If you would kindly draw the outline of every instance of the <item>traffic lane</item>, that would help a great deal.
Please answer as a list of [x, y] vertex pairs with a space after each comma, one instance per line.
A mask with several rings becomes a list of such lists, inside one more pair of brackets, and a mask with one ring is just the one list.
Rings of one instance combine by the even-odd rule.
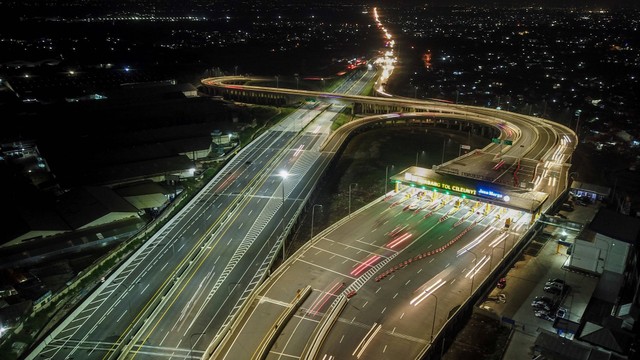
[[[393, 340], [385, 341], [383, 336], [371, 342], [365, 353], [367, 358], [385, 358], [386, 350], [392, 350], [391, 355], [415, 356], [430, 339], [430, 328], [436, 321], [435, 333], [448, 316], [448, 312], [456, 306], [463, 303], [469, 295], [471, 281], [463, 277], [464, 272], [474, 260], [470, 257], [454, 259], [457, 249], [453, 245], [450, 249], [433, 257], [431, 261], [414, 263], [378, 283], [368, 282], [350, 301], [349, 305], [342, 314], [341, 318], [349, 320], [353, 323], [367, 324], [382, 323], [381, 334], [393, 334]], [[349, 326], [341, 330], [340, 328], [332, 329], [331, 334], [327, 339], [327, 350], [346, 347], [347, 351], [335, 354], [337, 359], [352, 355], [358, 348], [357, 344], [364, 336], [362, 332], [358, 335], [354, 335], [360, 327], [355, 328]], [[424, 307], [435, 307], [434, 296], [429, 296], [412, 307], [410, 301], [440, 278], [448, 279], [447, 287], [439, 288], [436, 293], [439, 308], [435, 318], [427, 315], [424, 311], [434, 312]], [[394, 340], [398, 337], [412, 339], [411, 343], [398, 347]], [[476, 281], [475, 288], [481, 282]], [[454, 266], [449, 266], [453, 263], [459, 263]], [[459, 248], [465, 245], [460, 244]]]
[[[115, 334], [120, 334], [131, 326], [131, 322], [139, 313], [143, 305], [149, 301], [154, 293], [156, 287], [166, 281], [166, 273], [173, 269], [169, 264], [173, 261], [180, 261], [180, 255], [187, 252], [193, 242], [189, 241], [177, 245], [166, 240], [163, 238], [185, 239], [188, 227], [194, 225], [194, 219], [186, 217], [162, 238], [156, 238], [132, 264], [130, 272], [126, 276], [119, 275], [102, 290], [93, 302], [88, 304], [87, 311], [79, 314], [78, 321], [72, 321], [68, 328], [70, 331], [65, 330], [60, 334], [64, 336], [82, 334], [82, 341], [104, 341]], [[131, 284], [140, 284], [141, 289], [140, 293], [125, 290]], [[117, 321], [104, 321], [116, 316]], [[115, 304], [126, 304], [119, 308], [112, 306]], [[136, 262], [144, 264], [144, 267], [136, 266]], [[196, 219], [202, 217], [202, 212], [199, 212]], [[196, 205], [194, 209], [203, 208]]]
[[[259, 202], [263, 200], [263, 199], [258, 198], [256, 199], [252, 199], [249, 201]], [[258, 208], [255, 206], [250, 206], [250, 208]], [[287, 207], [290, 209], [291, 209], [291, 206], [285, 206], [286, 209]], [[241, 228], [243, 223], [241, 224], [240, 224], [238, 228]], [[288, 200], [285, 204], [285, 205], [290, 202]], [[229, 239], [229, 243], [230, 242], [234, 239]], [[251, 209], [250, 211], [252, 211]]]
[[[242, 227], [242, 224], [240, 224], [239, 227]], [[260, 199], [256, 200], [258, 201], [262, 200]], [[197, 302], [197, 300], [193, 300], [196, 302]], [[228, 241], [231, 242], [231, 241], [232, 240]], [[254, 206], [253, 208], [255, 208]], [[272, 182], [273, 184], [273, 181]]]
[[[341, 290], [344, 285], [339, 283], [341, 278], [338, 277], [330, 281], [330, 283], [326, 285], [324, 290], [320, 291], [318, 295], [314, 299], [310, 298], [312, 302], [309, 308], [306, 312], [316, 316], [326, 310], [324, 305], [329, 305], [335, 298], [335, 292]], [[280, 339], [277, 341], [288, 344], [292, 344], [290, 348], [284, 350], [284, 353], [289, 356], [299, 356], [295, 349], [303, 349], [310, 336], [309, 330], [305, 331], [298, 331], [299, 326], [298, 322], [293, 324], [287, 324], [282, 334], [286, 334], [285, 339]], [[355, 296], [351, 299], [363, 299], [359, 291], [358, 295]], [[363, 310], [370, 301], [365, 301], [366, 302], [359, 307]], [[318, 321], [319, 319], [308, 319], [309, 322]], [[296, 273], [300, 273], [300, 271], [293, 271]], [[385, 308], [382, 308], [382, 312], [384, 312]], [[331, 268], [335, 269], [335, 265]]]
[[[286, 293], [290, 286], [298, 286], [298, 288], [302, 288], [310, 282], [314, 288], [321, 288], [318, 286], [326, 286], [329, 284], [338, 282], [346, 274], [340, 274], [336, 275], [331, 269], [322, 269], [307, 263], [300, 264], [294, 263], [295, 266], [297, 266], [295, 271], [289, 271], [283, 274], [277, 275], [285, 278], [279, 278], [278, 281], [270, 285], [268, 297], [273, 298], [277, 297], [279, 294]], [[302, 279], [311, 279], [314, 281], [305, 281], [299, 282], [300, 278], [299, 274], [311, 274]], [[307, 249], [300, 257], [305, 258], [309, 257], [308, 252], [314, 250]], [[388, 208], [388, 204], [381, 203], [381, 204], [376, 205], [382, 208]], [[316, 284], [316, 280], [322, 278], [319, 282], [320, 285]], [[305, 266], [308, 268], [304, 270], [299, 266]], [[280, 299], [281, 301], [286, 299]]]
[[[265, 199], [255, 198], [256, 199], [252, 198], [249, 200], [252, 201], [256, 203], [263, 201]], [[230, 244], [233, 239], [234, 238], [230, 237], [227, 246], [230, 245]], [[259, 206], [255, 206], [249, 205], [249, 208], [255, 209]], [[230, 303], [225, 300], [226, 301], [223, 301], [222, 305]], [[217, 307], [219, 313], [219, 311], [222, 306], [218, 305]], [[242, 224], [240, 224], [237, 229], [242, 228]], [[249, 268], [249, 266], [247, 266], [242, 268], [246, 269], [245, 270]], [[235, 224], [230, 225], [234, 227]], [[242, 233], [241, 236], [246, 234]], [[172, 321], [170, 320], [170, 322], [174, 322]], [[244, 230], [248, 230], [248, 227], [247, 229]], [[260, 241], [257, 242], [260, 243]]]
[[[187, 333], [201, 314], [208, 313], [211, 307], [218, 308], [218, 303], [213, 306], [216, 301], [212, 301], [217, 292], [225, 298], [225, 304], [229, 298], [222, 291], [221, 283], [224, 279], [217, 275], [226, 272], [225, 266], [236, 253], [236, 249], [247, 235], [251, 227], [248, 223], [244, 226], [244, 216], [236, 216], [230, 221], [225, 228], [216, 234], [216, 242], [198, 261], [198, 265], [193, 267], [184, 277], [185, 281], [180, 284], [181, 288], [173, 294], [173, 298], [156, 320], [156, 324], [147, 331], [145, 345], [154, 344], [169, 339], [174, 345], [179, 338], [185, 324]], [[248, 198], [248, 202], [242, 207], [250, 207], [254, 209], [260, 209], [258, 203], [267, 204], [262, 198]], [[245, 271], [252, 267], [240, 261], [234, 268], [242, 264]], [[211, 278], [211, 270], [216, 268], [216, 262], [219, 270], [215, 276]], [[168, 337], [167, 332], [176, 332]], [[169, 346], [169, 343], [162, 343], [163, 346]], [[244, 255], [240, 260], [248, 258]], [[210, 338], [216, 333], [212, 332]], [[241, 210], [238, 215], [242, 214]]]
[[[207, 203], [214, 200], [210, 198], [206, 198], [200, 197], [199, 201], [196, 202], [197, 205], [200, 205], [201, 208], [209, 205]], [[200, 228], [196, 226], [196, 229], [192, 236], [196, 236], [200, 234], [197, 233], [199, 229]], [[196, 215], [197, 213], [199, 218], [203, 212], [201, 211], [196, 211]], [[108, 329], [102, 328], [103, 332], [109, 332], [110, 329]], [[138, 304], [140, 299], [136, 299], [135, 303]], [[108, 309], [107, 312], [111, 312], [111, 309]], [[191, 219], [186, 219], [183, 221], [188, 221]], [[138, 276], [138, 275], [134, 273], [133, 276]], [[209, 218], [211, 217], [211, 214], [208, 214]], [[98, 323], [102, 322], [98, 319]], [[126, 302], [131, 303], [131, 300]], [[128, 294], [123, 292], [124, 295]], [[127, 308], [127, 312], [129, 311]], [[220, 202], [217, 203], [220, 204]]]
[[[318, 324], [318, 320], [311, 319], [305, 316], [304, 309], [299, 309], [295, 315], [288, 321], [273, 345], [269, 350], [267, 359], [282, 359], [282, 357], [288, 358], [301, 356], [308, 341], [311, 337], [315, 329]], [[304, 338], [304, 341], [299, 340]]]

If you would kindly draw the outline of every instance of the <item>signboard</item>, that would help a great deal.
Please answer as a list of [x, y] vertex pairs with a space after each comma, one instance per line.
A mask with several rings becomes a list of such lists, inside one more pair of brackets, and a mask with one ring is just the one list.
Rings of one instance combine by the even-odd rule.
[[477, 191], [478, 194], [484, 196], [490, 197], [495, 199], [499, 199], [504, 201], [508, 201], [510, 200], [509, 196], [503, 194], [496, 191], [490, 189], [478, 188]]
[[492, 138], [491, 140], [493, 143], [500, 144], [500, 139], [498, 138]]
[[460, 145], [461, 148], [465, 150], [469, 150], [471, 149], [470, 145]]
[[502, 142], [506, 145], [512, 145], [513, 141], [512, 143], [512, 140], [505, 140]]

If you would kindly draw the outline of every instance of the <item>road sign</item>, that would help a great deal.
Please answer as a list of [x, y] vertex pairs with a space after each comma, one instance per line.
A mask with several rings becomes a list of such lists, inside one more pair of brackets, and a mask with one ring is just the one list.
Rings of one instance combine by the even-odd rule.
[[461, 148], [466, 150], [470, 150], [471, 146], [470, 148], [470, 145], [460, 145]]
[[512, 140], [503, 140], [503, 143], [506, 145], [512, 145], [513, 141], [512, 143]]
[[491, 140], [493, 143], [500, 144], [500, 142], [501, 142], [499, 138], [492, 138], [492, 140]]

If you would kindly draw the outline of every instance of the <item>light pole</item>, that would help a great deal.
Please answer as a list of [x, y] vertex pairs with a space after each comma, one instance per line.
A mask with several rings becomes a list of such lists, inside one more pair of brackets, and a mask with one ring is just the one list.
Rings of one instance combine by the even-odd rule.
[[578, 137], [579, 137], [578, 130], [579, 132], [579, 128], [580, 118], [582, 110], [578, 109], [575, 113], [577, 117], [576, 129], [575, 132]]
[[357, 187], [358, 184], [356, 183], [351, 183], [349, 186], [349, 203], [348, 201], [349, 218], [351, 215], [351, 196], [352, 186], [355, 185]]
[[415, 86], [414, 89], [414, 98], [418, 99], [417, 98], [417, 92], [418, 86]]
[[[417, 168], [418, 164], [418, 163], [421, 151], [417, 151], [416, 156], [416, 163], [415, 165]], [[424, 150], [421, 152], [424, 153]]]
[[434, 314], [433, 317], [431, 333], [431, 343], [432, 343], [434, 338], [435, 322], [436, 317], [438, 300], [437, 296], [433, 293], [428, 294], [432, 296], [435, 298]]
[[199, 332], [197, 333], [192, 333], [189, 338], [190, 342], [189, 359], [193, 358], [192, 357], [193, 344], [192, 340], [194, 335], [203, 335], [207, 333], [203, 332]]
[[[472, 276], [471, 274], [471, 283], [470, 294], [469, 296], [470, 298], [473, 292], [474, 282], [475, 272]], [[474, 260], [473, 263], [476, 263], [477, 259], [477, 255], [473, 252], [470, 250], [468, 250], [466, 251], [474, 256]], [[471, 271], [473, 271], [473, 266], [472, 269]]]
[[282, 247], [283, 263], [286, 257], [285, 235], [284, 223], [285, 221], [285, 188], [284, 190], [285, 181], [289, 174], [286, 170], [280, 170], [279, 175], [282, 179], [282, 220], [281, 218], [282, 224], [282, 234], [281, 234], [283, 241]]
[[446, 139], [447, 138], [443, 139], [443, 143], [442, 158], [441, 164], [445, 163], [444, 162], [445, 152], [446, 143]]
[[296, 90], [300, 89], [299, 88], [299, 77], [296, 73], [295, 77], [296, 81]]
[[[388, 173], [389, 165], [387, 165], [385, 169], [385, 177], [384, 181], [385, 187], [385, 196], [387, 193], [388, 175]], [[394, 166], [395, 165], [391, 165], [392, 170]]]
[[[490, 266], [489, 270], [493, 269], [492, 263], [493, 261], [493, 254], [494, 250], [499, 249], [501, 249], [497, 247], [493, 247], [491, 251]], [[505, 249], [505, 245], [506, 239], [503, 241], [502, 248], [502, 260], [504, 257]]]
[[279, 88], [279, 76], [277, 75], [275, 76], [276, 82], [276, 87]]
[[318, 207], [320, 207], [320, 211], [322, 212], [323, 206], [320, 204], [314, 204], [312, 209], [311, 234], [310, 239], [313, 239], [314, 225], [315, 208]]

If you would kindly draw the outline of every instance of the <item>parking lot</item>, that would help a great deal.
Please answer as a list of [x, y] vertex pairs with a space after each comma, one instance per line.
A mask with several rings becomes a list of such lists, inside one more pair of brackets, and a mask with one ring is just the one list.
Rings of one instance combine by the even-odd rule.
[[[564, 310], [564, 318], [576, 322], [580, 322], [586, 307], [597, 284], [598, 279], [591, 275], [577, 272], [566, 269], [564, 265], [568, 260], [567, 247], [558, 244], [555, 239], [562, 237], [573, 237], [578, 233], [570, 232], [566, 235], [562, 235], [562, 229], [549, 225], [533, 242], [506, 276], [506, 285], [504, 289], [495, 288], [489, 296], [492, 300], [485, 301], [480, 307], [488, 308], [500, 318], [512, 319], [514, 323], [514, 332], [503, 359], [530, 359], [533, 353], [531, 349], [538, 334], [541, 329], [557, 333], [553, 326], [557, 308]], [[548, 297], [552, 304], [547, 312], [548, 316], [541, 313], [536, 316], [535, 310], [532, 306], [533, 299], [540, 296]], [[557, 291], [553, 293], [544, 291], [545, 286], [550, 279], [556, 279], [568, 285], [568, 291]], [[578, 207], [579, 213], [563, 213], [570, 218], [588, 216], [582, 212], [591, 210], [585, 207]]]

